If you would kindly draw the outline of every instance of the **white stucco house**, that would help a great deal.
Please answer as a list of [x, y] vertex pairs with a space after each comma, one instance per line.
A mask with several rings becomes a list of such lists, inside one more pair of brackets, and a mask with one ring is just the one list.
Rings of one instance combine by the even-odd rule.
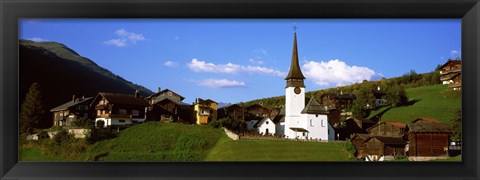
[[258, 133], [264, 135], [272, 135], [276, 133], [276, 125], [269, 117], [265, 117], [265, 118], [258, 122], [255, 126], [258, 130]]

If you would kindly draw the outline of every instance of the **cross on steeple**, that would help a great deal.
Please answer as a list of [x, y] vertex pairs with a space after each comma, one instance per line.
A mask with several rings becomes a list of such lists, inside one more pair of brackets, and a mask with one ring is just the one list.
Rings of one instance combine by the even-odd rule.
[[296, 31], [297, 27], [295, 22], [294, 21], [293, 26], [294, 31], [296, 34]]

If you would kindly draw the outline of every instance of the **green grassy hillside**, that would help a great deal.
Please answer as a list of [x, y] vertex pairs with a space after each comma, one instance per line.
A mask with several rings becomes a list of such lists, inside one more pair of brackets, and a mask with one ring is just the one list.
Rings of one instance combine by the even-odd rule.
[[449, 122], [455, 118], [456, 112], [457, 110], [461, 109], [461, 91], [454, 91], [446, 85], [434, 85], [432, 86], [425, 86], [406, 89], [406, 92], [410, 102], [410, 105], [394, 108], [384, 107], [370, 113], [370, 117], [380, 116], [382, 121], [388, 121], [409, 122], [419, 117], [434, 118], [444, 122]]
[[207, 126], [189, 125], [172, 123], [148, 122], [143, 124], [137, 125], [122, 131], [116, 138], [96, 143], [87, 150], [85, 154], [86, 160], [115, 161], [199, 161], [204, 159], [211, 147], [216, 144], [223, 132], [221, 129], [215, 129]]
[[235, 141], [228, 139], [223, 139], [211, 150], [206, 159], [208, 161], [344, 161], [349, 160], [349, 154], [345, 150], [343, 145], [345, 142], [326, 143], [293, 141], [267, 140], [241, 140]]

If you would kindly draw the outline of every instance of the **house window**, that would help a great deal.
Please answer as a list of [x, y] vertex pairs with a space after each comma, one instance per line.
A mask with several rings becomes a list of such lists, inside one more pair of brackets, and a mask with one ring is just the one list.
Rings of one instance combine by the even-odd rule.
[[119, 123], [125, 123], [125, 120], [119, 120]]
[[139, 110], [132, 110], [132, 112], [131, 112], [133, 116], [139, 116]]
[[119, 109], [118, 113], [122, 115], [126, 115], [126, 109]]
[[172, 92], [168, 92], [168, 96], [172, 96]]
[[84, 107], [84, 110], [88, 110], [89, 108], [88, 104], [87, 106], [86, 104]]
[[78, 110], [82, 110], [82, 106], [80, 105], [78, 106], [76, 106], [77, 111]]
[[97, 110], [97, 116], [101, 115], [101, 111], [99, 110]]

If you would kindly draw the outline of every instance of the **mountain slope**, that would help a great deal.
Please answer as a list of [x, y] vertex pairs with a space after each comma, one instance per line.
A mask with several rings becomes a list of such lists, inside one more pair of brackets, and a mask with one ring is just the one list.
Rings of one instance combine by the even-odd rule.
[[140, 94], [145, 97], [154, 93], [152, 91], [142, 86], [134, 84], [113, 73], [106, 69], [99, 66], [92, 61], [84, 57], [62, 44], [54, 42], [37, 42], [20, 40], [19, 45], [19, 103], [22, 103], [30, 85], [34, 82], [38, 82], [41, 87], [44, 103], [47, 110], [71, 100], [73, 95], [77, 97], [85, 96], [86, 97], [94, 96], [100, 91], [130, 94], [134, 94], [136, 89], [140, 90]]

